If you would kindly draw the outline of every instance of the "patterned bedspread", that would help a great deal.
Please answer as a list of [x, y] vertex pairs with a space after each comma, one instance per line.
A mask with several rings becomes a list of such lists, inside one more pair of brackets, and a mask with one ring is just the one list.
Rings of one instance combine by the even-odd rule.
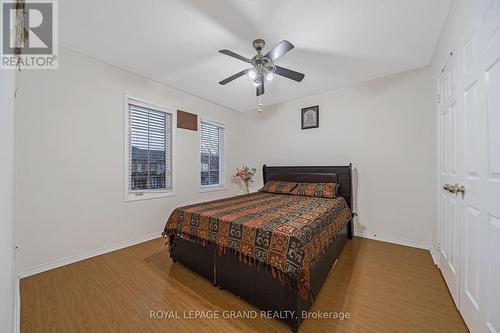
[[208, 241], [216, 243], [219, 248], [235, 250], [242, 255], [245, 261], [255, 261], [267, 264], [279, 275], [295, 282], [302, 295], [309, 295], [310, 283], [310, 270], [315, 260], [321, 256], [335, 237], [353, 216], [343, 197], [332, 199], [256, 192], [249, 194], [176, 208], [166, 223], [164, 234], [170, 236], [176, 234], [182, 237], [204, 243]]

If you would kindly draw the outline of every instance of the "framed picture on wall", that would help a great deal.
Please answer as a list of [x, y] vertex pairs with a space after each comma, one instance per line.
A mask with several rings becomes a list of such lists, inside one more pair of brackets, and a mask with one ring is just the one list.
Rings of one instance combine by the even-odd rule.
[[319, 106], [310, 106], [312, 107], [303, 108], [301, 111], [301, 123], [302, 129], [318, 128], [319, 126]]

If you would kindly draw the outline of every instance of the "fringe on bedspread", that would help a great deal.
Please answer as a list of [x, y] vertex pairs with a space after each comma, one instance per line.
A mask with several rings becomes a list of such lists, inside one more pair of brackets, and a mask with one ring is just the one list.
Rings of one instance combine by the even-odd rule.
[[163, 238], [167, 239], [166, 245], [167, 244], [169, 243], [169, 237], [174, 235], [174, 234], [184, 239], [192, 241], [202, 245], [202, 246], [206, 246], [207, 245], [209, 241], [206, 240], [197, 236], [192, 235], [188, 233], [173, 231], [169, 230], [169, 232], [167, 232], [163, 231], [161, 235], [162, 235]]
[[[301, 297], [305, 300], [309, 300], [314, 301], [306, 275], [310, 275], [304, 271], [303, 271], [298, 280], [290, 278], [281, 270], [267, 263], [257, 260], [251, 256], [247, 255], [223, 245], [217, 244], [215, 243], [217, 254], [221, 256], [225, 255], [229, 251], [234, 255], [239, 256], [239, 261], [249, 265], [254, 266], [258, 269], [262, 266], [269, 271], [271, 271], [273, 278], [277, 278], [282, 284], [294, 290], [297, 290]], [[169, 244], [169, 238], [175, 235], [187, 240], [195, 242], [203, 246], [207, 246], [209, 242], [208, 240], [183, 232], [173, 230], [170, 230], [162, 232], [162, 237], [168, 240], [165, 244]]]

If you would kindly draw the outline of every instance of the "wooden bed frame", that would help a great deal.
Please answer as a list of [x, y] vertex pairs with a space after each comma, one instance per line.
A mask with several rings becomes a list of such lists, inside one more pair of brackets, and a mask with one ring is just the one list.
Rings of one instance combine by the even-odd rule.
[[[213, 285], [226, 290], [247, 301], [251, 304], [265, 311], [293, 311], [295, 315], [280, 319], [290, 326], [293, 332], [297, 332], [303, 319], [301, 315], [302, 311], [308, 311], [312, 304], [311, 300], [304, 300], [295, 289], [275, 278], [267, 265], [249, 265], [239, 261], [239, 256], [230, 251], [222, 255], [217, 255], [216, 246], [210, 242], [206, 246], [175, 236], [171, 236], [169, 244], [170, 256], [174, 262], [179, 262], [213, 282]], [[263, 177], [264, 183], [273, 180], [303, 182], [335, 182], [341, 185], [339, 195], [345, 198], [352, 211], [352, 166], [269, 166], [263, 165]], [[352, 239], [353, 233], [352, 219], [350, 220], [324, 253], [313, 265], [311, 271], [311, 291], [314, 299], [318, 294], [333, 265], [340, 254], [348, 238]], [[288, 314], [292, 312], [280, 312]]]

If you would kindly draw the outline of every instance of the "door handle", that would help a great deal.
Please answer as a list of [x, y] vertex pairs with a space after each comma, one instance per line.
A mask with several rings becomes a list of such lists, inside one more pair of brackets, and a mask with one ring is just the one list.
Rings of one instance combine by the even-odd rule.
[[451, 193], [456, 194], [458, 191], [458, 184], [453, 184], [455, 185], [451, 185], [448, 191]]
[[455, 185], [445, 184], [443, 187], [444, 190], [447, 191], [451, 193], [457, 193], [458, 189], [457, 191], [458, 184]]
[[465, 193], [465, 187], [464, 185], [460, 185], [457, 183], [453, 184], [455, 185], [447, 184], [446, 183], [443, 187], [444, 190], [454, 194], [461, 193], [463, 196]]

